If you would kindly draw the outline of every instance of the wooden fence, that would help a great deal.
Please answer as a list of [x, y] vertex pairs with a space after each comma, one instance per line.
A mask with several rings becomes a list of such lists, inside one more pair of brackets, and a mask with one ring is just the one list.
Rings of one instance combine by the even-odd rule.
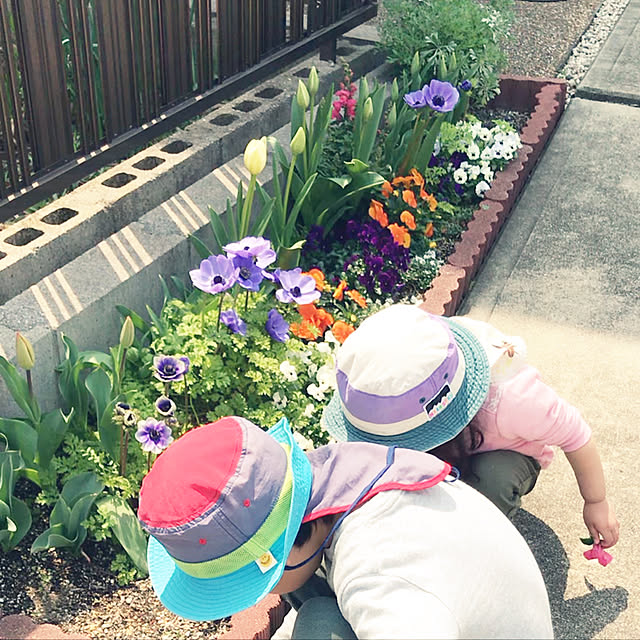
[[[285, 56], [316, 36], [331, 36], [375, 15], [375, 0], [0, 0], [0, 222], [79, 177], [78, 158], [94, 157], [120, 139], [120, 154], [161, 133], [163, 126], [146, 126], [169, 111], [176, 113], [195, 96], [211, 95], [213, 99], [201, 101], [201, 111], [215, 103], [215, 89], [238, 77], [233, 89], [238, 92], [256, 78], [246, 72], [270, 59], [286, 60]], [[84, 168], [95, 170], [95, 160]]]

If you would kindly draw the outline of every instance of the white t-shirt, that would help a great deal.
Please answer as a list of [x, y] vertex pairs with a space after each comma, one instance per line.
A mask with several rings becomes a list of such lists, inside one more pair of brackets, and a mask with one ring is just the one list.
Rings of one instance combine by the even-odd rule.
[[325, 556], [329, 583], [336, 594], [341, 612], [361, 640], [379, 639], [450, 638], [553, 638], [553, 633], [547, 592], [537, 564], [525, 540], [503, 514], [487, 498], [458, 480], [453, 484], [442, 483], [421, 492], [391, 491], [380, 493], [347, 517], [337, 530]]

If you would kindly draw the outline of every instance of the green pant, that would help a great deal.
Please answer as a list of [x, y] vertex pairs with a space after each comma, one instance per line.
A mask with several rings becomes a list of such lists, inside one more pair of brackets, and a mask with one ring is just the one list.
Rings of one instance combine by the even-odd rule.
[[463, 478], [464, 482], [477, 490], [488, 498], [509, 518], [513, 518], [521, 504], [521, 498], [534, 488], [541, 468], [539, 463], [533, 458], [511, 450], [496, 450], [473, 455], [470, 459], [470, 472]]

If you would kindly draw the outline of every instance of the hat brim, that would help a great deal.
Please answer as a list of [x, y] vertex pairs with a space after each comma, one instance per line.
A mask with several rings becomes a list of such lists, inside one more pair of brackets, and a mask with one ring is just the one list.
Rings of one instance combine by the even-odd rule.
[[393, 445], [423, 451], [428, 451], [454, 438], [471, 420], [483, 404], [488, 392], [490, 380], [490, 368], [485, 350], [473, 334], [450, 318], [443, 318], [448, 324], [465, 359], [465, 376], [458, 392], [447, 408], [432, 419], [406, 432], [387, 436], [373, 434], [358, 428], [347, 419], [343, 411], [339, 395], [337, 390], [322, 414], [322, 425], [333, 437], [340, 441], [361, 441], [382, 444], [386, 446]]
[[178, 567], [162, 545], [154, 538], [150, 536], [147, 553], [150, 576], [153, 588], [161, 601], [169, 610], [182, 617], [197, 621], [217, 620], [249, 608], [265, 597], [275, 586], [282, 576], [286, 562], [301, 524], [308, 503], [312, 481], [311, 466], [305, 454], [295, 442], [287, 420], [283, 419], [267, 432], [278, 441], [290, 446], [293, 484], [290, 512], [286, 529], [270, 549], [279, 564], [263, 574], [255, 561], [226, 576], [205, 579], [193, 577], [185, 573]]

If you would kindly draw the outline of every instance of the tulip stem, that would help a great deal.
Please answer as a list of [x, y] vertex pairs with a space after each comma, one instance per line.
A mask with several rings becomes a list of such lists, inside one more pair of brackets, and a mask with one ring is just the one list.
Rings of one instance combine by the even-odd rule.
[[287, 219], [288, 206], [288, 202], [293, 173], [297, 156], [293, 153], [289, 167], [283, 202], [282, 234], [280, 241], [281, 246], [285, 247], [289, 244], [285, 238], [287, 231], [290, 231], [286, 223]]
[[243, 206], [241, 217], [240, 231], [238, 240], [247, 236], [248, 232], [252, 206], [257, 178], [256, 175], [252, 174]]
[[220, 327], [221, 317], [222, 308], [225, 292], [223, 291], [220, 296], [220, 300], [218, 310], [218, 315], [216, 327], [216, 331], [218, 331]]
[[33, 388], [33, 384], [32, 379], [31, 370], [26, 370], [26, 379], [30, 396], [31, 397], [33, 398], [34, 394]]

